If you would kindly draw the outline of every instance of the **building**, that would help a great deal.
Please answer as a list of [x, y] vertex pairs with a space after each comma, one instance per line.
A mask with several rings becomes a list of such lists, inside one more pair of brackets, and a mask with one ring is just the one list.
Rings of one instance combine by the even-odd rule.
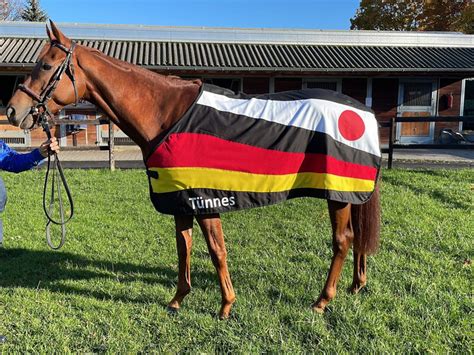
[[[250, 94], [255, 94], [305, 88], [325, 88], [349, 95], [371, 107], [380, 122], [395, 116], [447, 116], [474, 115], [474, 36], [457, 33], [419, 32], [294, 30], [105, 25], [59, 24], [63, 32], [80, 44], [96, 48], [112, 56], [163, 74], [173, 74], [188, 78], [200, 78], [204, 81]], [[39, 23], [1, 22], [0, 27], [0, 119], [5, 120], [5, 106], [15, 88], [33, 68], [42, 47], [46, 42], [45, 24]], [[437, 141], [441, 128], [474, 129], [457, 123], [399, 123], [395, 135], [400, 142], [428, 143]], [[77, 133], [72, 137], [62, 138], [63, 145], [82, 144], [105, 144], [108, 131], [103, 127], [86, 126], [76, 127], [62, 127], [61, 136], [65, 136], [68, 130]], [[22, 145], [35, 144], [44, 137], [39, 131], [29, 134], [7, 125], [2, 125], [0, 135], [12, 144]], [[94, 106], [84, 102], [77, 108], [66, 108], [63, 114], [86, 118], [95, 117], [97, 113]], [[381, 130], [382, 142], [387, 143], [389, 131]], [[115, 139], [126, 143], [128, 139], [118, 132]]]

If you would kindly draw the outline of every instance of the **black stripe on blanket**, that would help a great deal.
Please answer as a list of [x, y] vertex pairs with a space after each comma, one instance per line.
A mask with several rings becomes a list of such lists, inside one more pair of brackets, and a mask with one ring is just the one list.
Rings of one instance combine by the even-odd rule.
[[151, 199], [155, 208], [160, 212], [165, 214], [190, 215], [228, 212], [243, 209], [265, 206], [281, 202], [290, 199], [300, 197], [312, 197], [351, 203], [355, 200], [359, 201], [363, 201], [368, 199], [372, 192], [349, 192], [315, 189], [294, 189], [289, 191], [268, 193], [244, 192], [227, 191], [211, 189], [197, 189], [185, 190], [175, 192], [155, 194], [151, 192]]
[[220, 111], [208, 106], [195, 105], [192, 114], [184, 116], [167, 134], [183, 132], [192, 133], [204, 133], [231, 141], [267, 149], [299, 153], [317, 153], [330, 155], [336, 159], [374, 167], [379, 165], [380, 157], [355, 149], [337, 141], [327, 134], [293, 126], [289, 126], [260, 119], [256, 119], [232, 113]]

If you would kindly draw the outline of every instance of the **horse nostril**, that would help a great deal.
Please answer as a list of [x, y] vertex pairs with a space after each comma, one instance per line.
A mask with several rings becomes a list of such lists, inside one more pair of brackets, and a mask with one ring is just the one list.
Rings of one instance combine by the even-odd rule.
[[12, 106], [8, 106], [6, 110], [6, 115], [9, 120], [11, 120], [15, 115], [15, 110]]

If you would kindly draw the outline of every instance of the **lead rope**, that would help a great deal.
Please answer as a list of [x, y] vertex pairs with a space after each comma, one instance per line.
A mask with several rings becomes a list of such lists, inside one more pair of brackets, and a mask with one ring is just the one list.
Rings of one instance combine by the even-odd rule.
[[[60, 249], [64, 245], [66, 238], [66, 225], [73, 216], [74, 212], [73, 202], [71, 194], [65, 178], [61, 164], [56, 152], [53, 153], [53, 162], [48, 151], [48, 165], [44, 183], [43, 198], [43, 209], [48, 221], [46, 225], [46, 238], [48, 246], [54, 250]], [[74, 89], [75, 101], [75, 106], [79, 99], [75, 80], [74, 65], [72, 59], [75, 43], [71, 42], [70, 49], [57, 42], [52, 41], [50, 46], [55, 46], [66, 53], [66, 57], [51, 78], [45, 89], [38, 95], [30, 88], [22, 83], [17, 87], [38, 103], [31, 108], [31, 113], [39, 116], [38, 121], [42, 126], [49, 140], [52, 139], [47, 116], [52, 117], [52, 113], [48, 110], [47, 105], [58, 85], [64, 72], [70, 77]], [[59, 245], [54, 245], [51, 240], [51, 223], [61, 226], [61, 239]], [[61, 184], [63, 185], [67, 196], [70, 207], [70, 215], [65, 219], [64, 207], [61, 192]], [[51, 217], [54, 210], [55, 194], [57, 190], [57, 198], [59, 205], [60, 222]], [[52, 163], [51, 197], [48, 209], [47, 207], [46, 198], [48, 184], [48, 180], [50, 176], [51, 165]]]
[[[66, 224], [70, 221], [74, 214], [73, 200], [58, 156], [56, 152], [52, 153], [53, 161], [48, 153], [48, 162], [43, 191], [43, 209], [48, 220], [46, 224], [46, 240], [49, 247], [54, 250], [60, 249], [64, 244], [66, 240]], [[54, 245], [51, 239], [51, 223], [61, 226], [61, 239], [58, 245]], [[66, 219], [61, 191], [61, 185], [63, 185], [65, 190], [70, 207], [70, 214]], [[49, 140], [51, 139], [51, 133], [47, 119], [44, 116], [40, 123]], [[55, 190], [57, 193], [57, 197], [59, 209], [60, 221], [54, 219], [52, 216], [54, 210], [55, 194]], [[46, 199], [48, 183], [51, 176], [51, 197], [49, 202], [49, 206], [47, 206]], [[52, 175], [50, 175], [51, 169], [52, 164]]]

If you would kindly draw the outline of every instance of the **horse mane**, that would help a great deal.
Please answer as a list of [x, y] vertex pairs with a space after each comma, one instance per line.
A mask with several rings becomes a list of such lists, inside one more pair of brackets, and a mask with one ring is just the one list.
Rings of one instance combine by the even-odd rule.
[[203, 82], [199, 79], [184, 79], [178, 76], [170, 74], [171, 75], [166, 75], [154, 72], [145, 68], [137, 66], [125, 61], [109, 56], [105, 54], [99, 50], [94, 48], [83, 46], [85, 48], [92, 54], [99, 57], [110, 65], [119, 70], [126, 72], [136, 71], [148, 77], [155, 77], [165, 78], [170, 84], [174, 84], [181, 85], [188, 83], [192, 85], [197, 85], [201, 86]]

